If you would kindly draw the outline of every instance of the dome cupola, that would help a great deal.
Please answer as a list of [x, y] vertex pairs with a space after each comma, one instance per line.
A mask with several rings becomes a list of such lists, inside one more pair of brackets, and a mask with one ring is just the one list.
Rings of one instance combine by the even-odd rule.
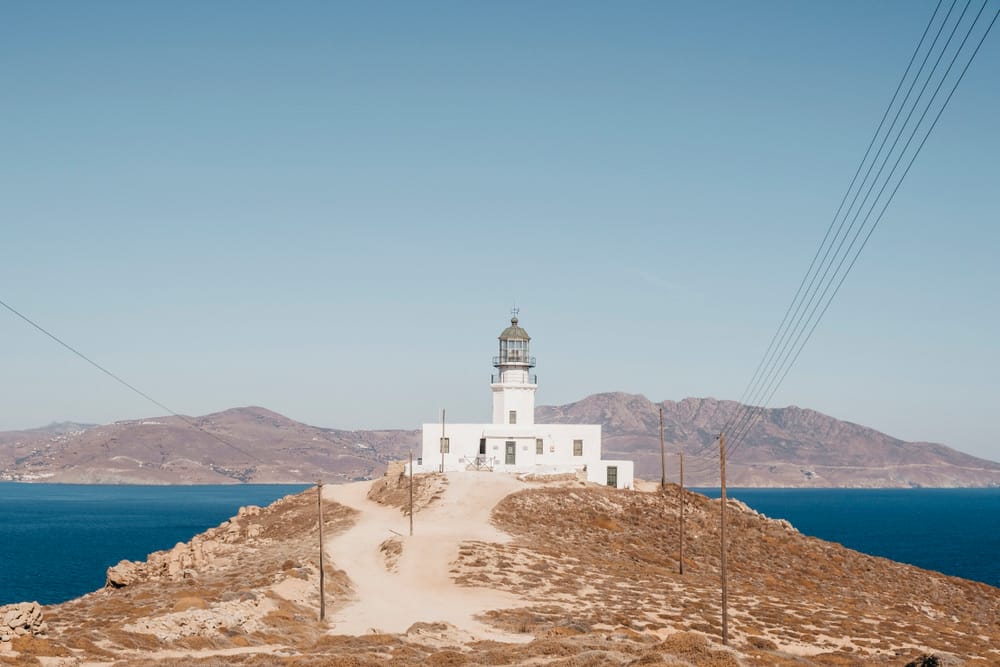
[[516, 309], [510, 321], [510, 326], [503, 330], [499, 337], [499, 356], [494, 359], [494, 366], [498, 367], [505, 366], [517, 366], [527, 368], [535, 367], [535, 360], [530, 355], [530, 337], [526, 330], [519, 326]]

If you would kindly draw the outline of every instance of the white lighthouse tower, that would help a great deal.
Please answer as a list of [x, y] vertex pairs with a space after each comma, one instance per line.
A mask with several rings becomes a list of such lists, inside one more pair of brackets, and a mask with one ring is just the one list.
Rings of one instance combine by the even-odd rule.
[[535, 359], [530, 354], [530, 337], [526, 331], [518, 325], [517, 308], [512, 310], [510, 326], [503, 330], [499, 337], [499, 355], [493, 358], [493, 365], [498, 372], [490, 378], [493, 397], [493, 410], [492, 423], [498, 425], [534, 425], [535, 393], [537, 386], [537, 377], [531, 374], [531, 370], [535, 365]]
[[534, 416], [537, 379], [532, 370], [536, 363], [530, 352], [530, 336], [519, 324], [515, 307], [509, 325], [499, 335], [499, 354], [492, 359], [496, 373], [491, 376], [493, 407], [491, 423], [423, 423], [421, 455], [414, 466], [417, 472], [456, 472], [460, 471], [526, 473], [545, 475], [573, 473], [589, 481], [618, 488], [632, 487], [634, 462], [626, 460], [607, 460], [602, 458], [601, 426], [594, 424], [536, 424]]

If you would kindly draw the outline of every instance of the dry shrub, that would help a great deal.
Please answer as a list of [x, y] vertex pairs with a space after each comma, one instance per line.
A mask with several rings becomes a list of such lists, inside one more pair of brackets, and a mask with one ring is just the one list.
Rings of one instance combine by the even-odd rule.
[[392, 572], [396, 571], [396, 567], [403, 550], [403, 545], [401, 539], [397, 537], [393, 537], [383, 541], [380, 545], [379, 550], [382, 556], [386, 570]]
[[[367, 495], [368, 499], [390, 507], [398, 507], [404, 515], [408, 515], [410, 494], [410, 478], [405, 473], [405, 465], [401, 462], [395, 462], [390, 464], [383, 477], [373, 482]], [[440, 493], [447, 484], [447, 477], [438, 473], [424, 473], [413, 476], [413, 496], [414, 512], [418, 511], [441, 497]]]
[[572, 657], [561, 659], [548, 663], [551, 667], [606, 667], [607, 665], [620, 664], [617, 656], [607, 651], [590, 650], [578, 654]]
[[184, 611], [192, 609], [207, 609], [209, 605], [205, 601], [203, 598], [195, 596], [185, 596], [178, 598], [174, 604], [173, 609], [176, 612]]
[[425, 658], [423, 664], [438, 667], [445, 667], [465, 665], [470, 663], [469, 657], [459, 651], [447, 649], [432, 653]]
[[15, 651], [32, 656], [61, 657], [73, 655], [65, 646], [58, 644], [47, 638], [28, 635], [13, 638], [11, 642], [12, 647]]
[[383, 633], [372, 633], [358, 636], [347, 635], [325, 634], [319, 637], [311, 646], [312, 652], [330, 652], [334, 651], [353, 652], [361, 650], [383, 650], [387, 647], [398, 646], [402, 644], [401, 639], [395, 635]]
[[592, 520], [592, 525], [607, 530], [619, 532], [624, 529], [615, 521], [610, 517], [606, 515], [599, 515]]
[[630, 666], [647, 665], [661, 665], [665, 664], [664, 657], [660, 654], [653, 651], [644, 653], [638, 658], [629, 663]]
[[777, 650], [777, 645], [772, 641], [766, 638], [758, 636], [749, 636], [747, 639], [747, 643], [751, 646], [757, 649], [768, 650]]
[[104, 658], [113, 657], [114, 654], [100, 647], [88, 638], [81, 635], [74, 634], [66, 638], [64, 642], [68, 648], [80, 650], [87, 656]]
[[565, 642], [551, 639], [541, 639], [532, 642], [526, 646], [526, 650], [533, 655], [537, 655], [555, 657], [560, 657], [574, 655], [579, 652], [579, 649]]
[[217, 638], [212, 638], [196, 635], [187, 636], [179, 638], [173, 643], [176, 647], [194, 650], [214, 649], [230, 645], [229, 640]]
[[161, 644], [158, 638], [151, 634], [127, 632], [116, 627], [110, 627], [105, 630], [105, 635], [108, 640], [114, 644], [123, 648], [149, 651], [161, 648]]

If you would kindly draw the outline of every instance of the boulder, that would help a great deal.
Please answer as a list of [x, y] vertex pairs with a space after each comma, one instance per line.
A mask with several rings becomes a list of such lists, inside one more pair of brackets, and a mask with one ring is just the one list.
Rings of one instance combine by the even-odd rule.
[[0, 606], [0, 641], [7, 642], [15, 637], [29, 635], [44, 635], [47, 629], [47, 624], [43, 621], [41, 607], [37, 602], [24, 602]]
[[117, 565], [107, 568], [105, 588], [121, 588], [136, 583], [144, 578], [141, 564], [136, 562], [126, 560], [122, 560]]

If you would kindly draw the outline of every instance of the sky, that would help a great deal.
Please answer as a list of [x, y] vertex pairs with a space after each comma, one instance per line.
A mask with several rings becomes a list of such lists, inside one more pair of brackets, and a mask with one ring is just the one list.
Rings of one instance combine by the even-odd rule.
[[[538, 404], [564, 404], [607, 390], [643, 394], [654, 401], [699, 397], [739, 399], [815, 252], [936, 3], [925, 0], [796, 2], [234, 2], [207, 3], [59, 2], [7, 4], [0, 25], [0, 299], [179, 414], [198, 415], [255, 404], [314, 425], [337, 428], [417, 428], [447, 409], [449, 421], [489, 420], [491, 358], [515, 303], [537, 359]], [[909, 440], [938, 441], [986, 458], [999, 459], [998, 262], [1000, 35], [993, 33], [984, 46], [845, 285], [771, 404], [807, 407]], [[37, 427], [58, 419], [102, 423], [164, 413], [0, 308], [0, 430]]]

